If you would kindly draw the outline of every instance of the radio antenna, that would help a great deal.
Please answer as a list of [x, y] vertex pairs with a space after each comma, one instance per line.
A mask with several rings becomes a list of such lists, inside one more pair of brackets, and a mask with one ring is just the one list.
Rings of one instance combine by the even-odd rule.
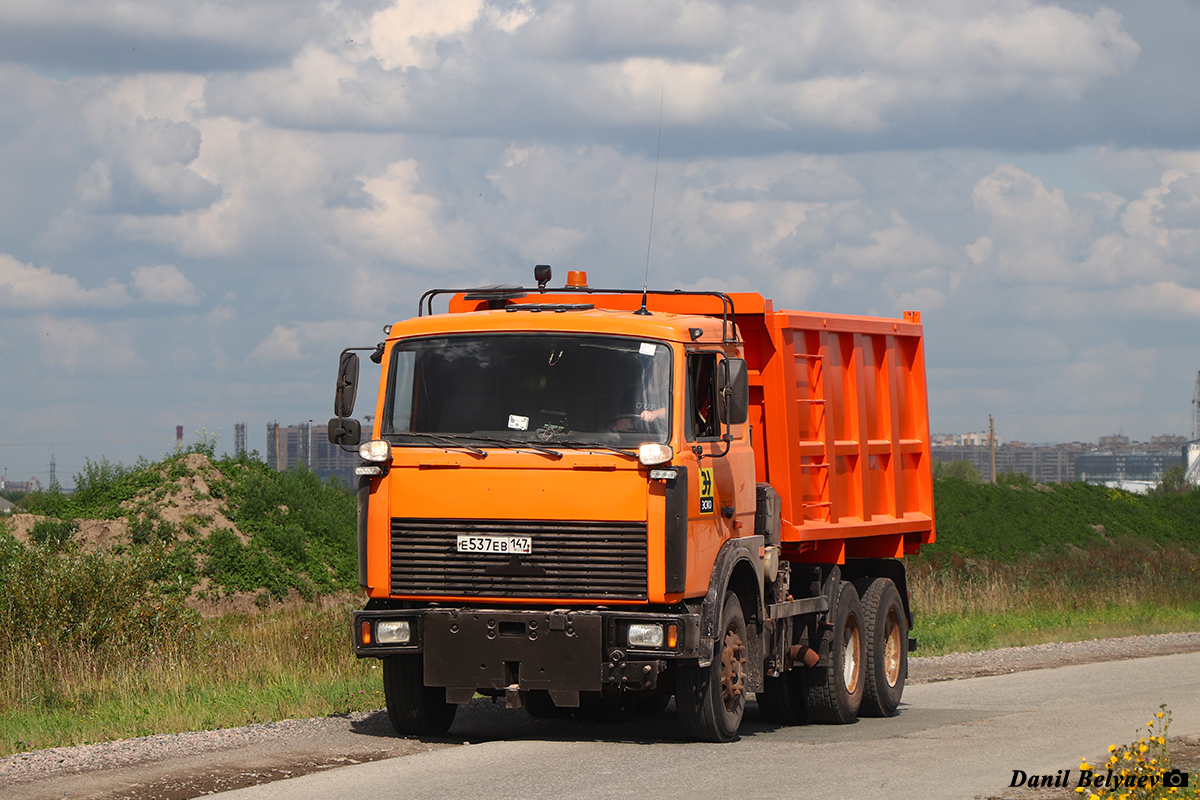
[[642, 304], [640, 309], [634, 313], [640, 315], [650, 315], [647, 306], [648, 284], [648, 275], [650, 259], [657, 185], [661, 148], [661, 141], [665, 87], [660, 90], [660, 113], [656, 151], [656, 158], [652, 197], [652, 202], [644, 278]]

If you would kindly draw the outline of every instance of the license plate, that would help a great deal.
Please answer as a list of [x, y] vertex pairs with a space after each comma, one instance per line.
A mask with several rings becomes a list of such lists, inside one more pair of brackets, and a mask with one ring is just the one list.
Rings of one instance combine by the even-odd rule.
[[493, 536], [457, 535], [457, 552], [476, 553], [525, 554], [531, 553], [531, 538], [516, 536]]

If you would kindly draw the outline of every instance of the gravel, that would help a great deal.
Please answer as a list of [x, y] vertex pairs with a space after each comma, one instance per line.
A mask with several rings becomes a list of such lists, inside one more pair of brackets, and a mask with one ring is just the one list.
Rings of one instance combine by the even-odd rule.
[[910, 657], [908, 683], [913, 684], [1004, 674], [1013, 672], [1070, 665], [1194, 652], [1200, 651], [1200, 632], [1160, 634], [1076, 642], [1054, 643], [927, 657]]
[[[448, 740], [436, 742], [394, 737], [385, 713], [365, 712], [316, 719], [285, 720], [229, 729], [158, 735], [81, 746], [52, 748], [0, 758], [0, 783], [8, 797], [32, 798], [73, 796], [172, 800], [358, 762], [414, 753], [455, 744]], [[908, 683], [916, 684], [1002, 674], [1025, 670], [1200, 651], [1200, 633], [1173, 633], [1067, 643], [1055, 643], [940, 656], [910, 658]], [[506, 727], [517, 721], [508, 716]]]
[[246, 747], [256, 744], [301, 736], [310, 737], [341, 730], [374, 715], [364, 712], [316, 719], [295, 719], [253, 724], [245, 727], [148, 736], [79, 746], [58, 747], [17, 754], [0, 759], [0, 781], [18, 776], [42, 772], [67, 772], [87, 770], [102, 766], [106, 768], [163, 760], [175, 757]]

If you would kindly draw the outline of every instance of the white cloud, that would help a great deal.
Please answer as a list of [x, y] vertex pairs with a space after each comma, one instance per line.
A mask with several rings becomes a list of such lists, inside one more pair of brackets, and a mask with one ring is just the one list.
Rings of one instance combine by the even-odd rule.
[[0, 253], [0, 306], [24, 310], [81, 307], [113, 307], [126, 304], [129, 300], [125, 285], [111, 282], [97, 288], [85, 289], [75, 277], [55, 272], [49, 267], [38, 267], [23, 263], [7, 253]]
[[894, 310], [901, 312], [911, 310], [915, 310], [925, 312], [932, 311], [942, 308], [946, 301], [946, 296], [942, 291], [931, 287], [924, 287], [901, 294], [892, 304]]
[[199, 304], [202, 294], [175, 265], [163, 264], [136, 268], [132, 274], [132, 286], [147, 302], [167, 304], [194, 305]]
[[479, 17], [483, 4], [482, 0], [441, 0], [435, 3], [422, 3], [400, 0], [393, 5], [375, 14], [370, 23], [368, 36], [376, 56], [386, 70], [408, 67], [428, 68], [438, 63], [437, 46], [442, 41], [466, 33]]
[[474, 237], [470, 227], [445, 217], [438, 199], [419, 190], [418, 165], [413, 159], [407, 159], [389, 164], [381, 175], [362, 178], [363, 189], [373, 200], [367, 208], [343, 208], [334, 210], [340, 244], [348, 251], [401, 263], [420, 269], [442, 268], [460, 263], [471, 255]]
[[86, 320], [40, 316], [31, 327], [46, 364], [86, 374], [102, 373], [111, 370], [138, 370], [143, 364], [123, 327], [117, 324], [100, 325]]
[[[1068, 198], [1062, 189], [1048, 189], [1040, 179], [1012, 165], [1003, 165], [978, 182], [972, 195], [975, 208], [989, 217], [988, 232], [964, 249], [973, 264], [994, 270], [999, 277], [1034, 284], [1052, 284], [1090, 290], [1118, 287], [1144, 298], [1149, 291], [1166, 302], [1162, 309], [1185, 314], [1190, 283], [1197, 282], [1190, 263], [1200, 249], [1200, 204], [1195, 186], [1200, 185], [1200, 174], [1174, 168], [1163, 173], [1158, 184], [1143, 191], [1140, 196], [1128, 201], [1110, 193]], [[1062, 311], [1076, 306], [1072, 298], [1060, 297]], [[1161, 288], [1177, 284], [1178, 291], [1170, 298]], [[1057, 305], [1038, 303], [1050, 314]]]
[[293, 325], [275, 324], [271, 331], [249, 354], [249, 362], [268, 363], [310, 361], [317, 355], [331, 357], [330, 369], [336, 367], [336, 353], [346, 346], [360, 345], [369, 340], [373, 334], [378, 339], [378, 327], [362, 320], [330, 320], [326, 321], [302, 322]]
[[927, 266], [948, 264], [955, 259], [954, 253], [943, 246], [930, 234], [914, 229], [911, 224], [897, 213], [892, 213], [892, 225], [869, 233], [870, 244], [859, 246], [836, 246], [830, 260], [857, 271], [883, 272], [919, 268]]
[[[294, 49], [291, 60], [251, 73], [214, 76], [205, 95], [213, 111], [292, 125], [483, 134], [575, 131], [585, 136], [598, 127], [654, 124], [662, 97], [665, 117], [675, 125], [722, 134], [818, 132], [880, 137], [899, 131], [937, 136], [948, 104], [979, 109], [980, 121], [969, 126], [977, 137], [992, 136], [996, 102], [1077, 101], [1098, 82], [1128, 73], [1136, 65], [1140, 50], [1118, 14], [1103, 8], [1090, 15], [1016, 0], [1002, 0], [955, 6], [937, 2], [889, 3], [861, 0], [833, 4], [813, 1], [781, 6], [678, 0], [593, 0], [535, 10], [533, 4], [457, 0], [435, 3], [400, 0], [361, 20], [358, 8], [334, 5], [322, 22], [343, 35], [315, 37]], [[1024, 127], [1023, 117], [1010, 114], [1000, 118], [1005, 125]]]

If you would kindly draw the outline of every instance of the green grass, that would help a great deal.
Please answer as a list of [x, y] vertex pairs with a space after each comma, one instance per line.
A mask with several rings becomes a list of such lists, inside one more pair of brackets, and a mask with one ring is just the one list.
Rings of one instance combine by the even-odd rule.
[[1177, 494], [1142, 496], [1116, 489], [1077, 483], [1043, 486], [982, 484], [956, 479], [935, 481], [937, 541], [921, 550], [928, 557], [971, 556], [1009, 561], [1031, 554], [1097, 546], [1116, 539], [1135, 540], [1161, 546], [1179, 546], [1200, 551], [1200, 491]]
[[1180, 545], [1163, 546], [1141, 539], [1100, 540], [1089, 547], [1044, 548], [1006, 560], [925, 553], [909, 562], [910, 594], [916, 619], [915, 634], [920, 646], [919, 656], [1043, 643], [1153, 633], [1200, 630], [1200, 553]]
[[257, 722], [375, 709], [384, 705], [377, 660], [356, 661], [347, 643], [351, 603], [343, 602], [327, 608], [307, 607], [251, 617], [236, 615], [201, 621], [186, 647], [161, 636], [142, 658], [120, 660], [101, 659], [85, 648], [59, 648], [50, 654], [31, 644], [9, 651], [0, 663], [4, 691], [0, 692], [0, 755], [53, 746], [80, 744], [143, 735], [240, 726]]
[[1141, 604], [1135, 606], [1072, 611], [1017, 608], [1004, 612], [965, 615], [918, 611], [917, 627], [913, 635], [919, 640], [915, 656], [928, 656], [1057, 642], [1076, 641], [1160, 633], [1200, 631], [1200, 602], [1184, 606], [1172, 606]]

